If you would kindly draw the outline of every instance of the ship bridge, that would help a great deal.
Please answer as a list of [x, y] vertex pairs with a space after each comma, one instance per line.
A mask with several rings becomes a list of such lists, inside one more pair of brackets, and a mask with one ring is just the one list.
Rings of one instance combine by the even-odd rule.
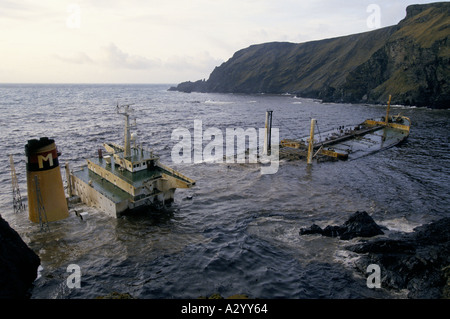
[[103, 152], [99, 151], [98, 157], [86, 159], [88, 165], [79, 171], [72, 174], [74, 187], [78, 196], [86, 203], [103, 209], [113, 216], [118, 216], [125, 211], [157, 202], [164, 203], [173, 201], [175, 189], [180, 188], [189, 188], [195, 185], [195, 181], [175, 170], [159, 162], [159, 158], [151, 151], [146, 150], [141, 146], [131, 146], [131, 140], [135, 141], [135, 136], [130, 135], [129, 114], [128, 105], [123, 113], [116, 112], [125, 116], [125, 134], [123, 147], [112, 143], [103, 143], [107, 153], [104, 157]]

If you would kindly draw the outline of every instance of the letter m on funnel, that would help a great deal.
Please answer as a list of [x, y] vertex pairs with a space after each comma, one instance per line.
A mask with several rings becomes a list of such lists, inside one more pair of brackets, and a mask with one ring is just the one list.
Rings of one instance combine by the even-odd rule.
[[53, 157], [51, 152], [44, 157], [43, 155], [38, 155], [38, 165], [39, 169], [42, 169], [44, 167], [43, 164], [44, 161], [49, 161], [49, 164], [51, 168], [53, 165]]

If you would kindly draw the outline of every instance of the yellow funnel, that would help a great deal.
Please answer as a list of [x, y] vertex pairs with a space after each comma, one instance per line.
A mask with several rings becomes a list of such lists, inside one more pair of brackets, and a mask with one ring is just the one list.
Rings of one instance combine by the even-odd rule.
[[29, 218], [32, 222], [40, 222], [40, 217], [48, 222], [55, 221], [67, 218], [69, 214], [59, 165], [57, 149], [54, 140], [44, 137], [39, 140], [34, 139], [29, 141], [25, 148], [27, 166], [27, 184], [28, 196]]

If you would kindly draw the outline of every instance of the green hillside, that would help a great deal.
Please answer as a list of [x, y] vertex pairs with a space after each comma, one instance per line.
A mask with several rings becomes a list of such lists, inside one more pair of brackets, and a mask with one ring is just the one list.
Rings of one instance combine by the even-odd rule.
[[296, 94], [303, 97], [319, 98], [325, 101], [360, 103], [386, 103], [389, 94], [393, 95], [393, 103], [400, 104], [446, 108], [450, 107], [450, 88], [447, 80], [450, 78], [450, 51], [449, 46], [450, 24], [450, 2], [408, 6], [406, 18], [397, 25], [359, 34], [298, 44], [283, 42], [277, 42], [254, 45], [236, 52], [228, 61], [215, 68], [207, 81], [185, 82], [172, 89], [187, 92], [196, 91], [203, 92]]

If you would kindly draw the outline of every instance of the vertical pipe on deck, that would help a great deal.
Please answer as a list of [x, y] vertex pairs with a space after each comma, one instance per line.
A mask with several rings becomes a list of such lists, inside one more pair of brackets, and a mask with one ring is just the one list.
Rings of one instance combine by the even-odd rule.
[[388, 123], [389, 117], [390, 106], [391, 102], [391, 97], [393, 96], [389, 95], [388, 105], [387, 108], [385, 121], [385, 125], [389, 124]]
[[272, 112], [274, 111], [266, 111], [265, 131], [264, 140], [264, 147], [263, 154], [266, 155], [270, 155], [271, 147], [271, 137], [272, 117]]
[[130, 133], [129, 120], [129, 114], [127, 113], [128, 109], [128, 107], [127, 106], [126, 113], [122, 113], [125, 117], [124, 137], [124, 158], [131, 156], [131, 147], [130, 143], [131, 137]]
[[67, 185], [68, 194], [69, 198], [73, 196], [72, 183], [71, 176], [70, 172], [69, 163], [66, 162], [65, 165], [65, 169]]
[[315, 119], [311, 119], [311, 126], [309, 142], [308, 146], [307, 163], [308, 164], [312, 164], [313, 153], [314, 141], [314, 133], [316, 120]]

